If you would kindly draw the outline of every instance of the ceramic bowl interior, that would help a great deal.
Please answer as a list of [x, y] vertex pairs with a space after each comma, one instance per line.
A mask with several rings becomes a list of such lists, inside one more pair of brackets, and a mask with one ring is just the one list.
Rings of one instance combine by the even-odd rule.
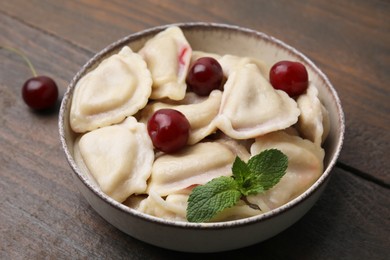
[[170, 249], [189, 252], [215, 252], [239, 248], [260, 242], [279, 233], [294, 223], [306, 213], [319, 197], [327, 183], [342, 146], [344, 131], [344, 120], [342, 108], [339, 99], [335, 90], [327, 78], [316, 65], [300, 52], [288, 45], [274, 38], [259, 32], [235, 26], [221, 24], [199, 23], [177, 24], [182, 29], [193, 50], [222, 54], [230, 54], [258, 58], [271, 65], [280, 60], [293, 60], [302, 62], [307, 68], [310, 80], [314, 82], [319, 91], [319, 97], [329, 112], [331, 128], [329, 135], [324, 145], [326, 156], [324, 162], [324, 174], [304, 193], [283, 206], [261, 215], [245, 219], [218, 223], [187, 223], [164, 220], [141, 213], [117, 202], [101, 192], [93, 180], [82, 171], [75, 162], [73, 156], [73, 146], [76, 136], [72, 131], [69, 124], [69, 114], [73, 92], [76, 84], [81, 77], [94, 68], [104, 59], [117, 52], [125, 45], [130, 46], [134, 52], [139, 50], [147, 40], [170, 25], [157, 27], [130, 35], [110, 45], [97, 54], [81, 68], [71, 82], [64, 96], [61, 107], [59, 119], [60, 138], [68, 161], [74, 172], [73, 176], [78, 188], [93, 208], [106, 220], [121, 230], [134, 237], [151, 244]]

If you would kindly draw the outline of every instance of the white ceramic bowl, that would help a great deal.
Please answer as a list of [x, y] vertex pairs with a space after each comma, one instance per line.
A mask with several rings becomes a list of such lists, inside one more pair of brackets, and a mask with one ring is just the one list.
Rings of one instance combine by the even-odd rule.
[[342, 108], [336, 92], [327, 78], [315, 64], [297, 50], [274, 38], [259, 32], [231, 25], [204, 23], [177, 24], [182, 30], [194, 50], [200, 50], [213, 53], [256, 57], [270, 64], [283, 60], [298, 60], [305, 65], [309, 73], [310, 80], [314, 82], [319, 90], [320, 98], [330, 114], [331, 127], [330, 132], [325, 144], [326, 157], [324, 163], [324, 173], [308, 190], [298, 197], [286, 204], [262, 215], [239, 220], [217, 223], [189, 223], [169, 221], [141, 213], [117, 202], [100, 191], [79, 168], [73, 157], [73, 145], [76, 136], [72, 131], [69, 124], [69, 114], [73, 92], [77, 81], [101, 61], [112, 54], [118, 52], [124, 45], [128, 45], [136, 52], [150, 38], [157, 33], [167, 28], [169, 25], [157, 27], [130, 35], [108, 46], [87, 62], [72, 80], [62, 102], [59, 118], [59, 128], [62, 145], [70, 165], [74, 172], [73, 177], [79, 189], [91, 206], [105, 219], [114, 226], [135, 238], [160, 247], [181, 251], [192, 252], [214, 252], [235, 249], [254, 244], [267, 239], [279, 233], [300, 219], [315, 203], [324, 189], [330, 177], [332, 168], [335, 164], [342, 146], [344, 131], [344, 118]]

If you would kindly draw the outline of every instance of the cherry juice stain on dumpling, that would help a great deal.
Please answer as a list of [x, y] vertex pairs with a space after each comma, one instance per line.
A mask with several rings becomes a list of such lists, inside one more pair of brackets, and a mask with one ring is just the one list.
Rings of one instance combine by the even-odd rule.
[[157, 99], [168, 98], [174, 100], [180, 100], [184, 98], [186, 91], [186, 85], [185, 80], [188, 70], [192, 53], [192, 49], [180, 28], [176, 27], [170, 27], [155, 36], [145, 43], [145, 46], [138, 52], [145, 60], [153, 78], [153, 87], [150, 99]]

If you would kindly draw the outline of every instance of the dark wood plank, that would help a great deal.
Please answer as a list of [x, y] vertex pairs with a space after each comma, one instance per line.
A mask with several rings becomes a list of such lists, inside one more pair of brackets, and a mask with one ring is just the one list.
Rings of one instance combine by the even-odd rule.
[[[0, 259], [37, 259], [41, 256], [60, 252], [64, 249], [64, 245], [69, 245], [66, 249], [73, 253], [83, 249], [82, 243], [73, 243], [72, 236], [77, 236], [77, 232], [67, 233], [67, 226], [83, 220], [88, 222], [88, 215], [82, 213], [86, 205], [73, 203], [78, 195], [72, 182], [70, 169], [67, 165], [64, 155], [60, 148], [57, 126], [57, 117], [58, 107], [53, 111], [42, 113], [36, 113], [29, 110], [23, 102], [21, 96], [21, 87], [26, 79], [30, 77], [31, 73], [20, 57], [4, 50], [0, 50], [0, 117], [0, 192], [0, 228], [1, 232], [0, 245]], [[7, 16], [0, 15], [0, 44], [5, 45], [10, 45], [23, 51], [29, 57], [39, 73], [53, 77], [56, 81], [62, 95], [66, 89], [69, 80], [89, 58], [92, 53], [83, 51], [69, 44], [63, 44], [62, 40], [43, 33], [39, 30], [33, 29]], [[69, 215], [69, 211], [79, 213]], [[77, 214], [83, 214], [83, 218], [79, 218]], [[62, 239], [59, 233], [65, 234]], [[63, 227], [62, 231], [57, 227]]]
[[347, 129], [344, 149], [340, 158], [343, 163], [373, 176], [386, 183], [390, 183], [390, 176], [384, 169], [390, 168], [390, 163], [386, 156], [390, 138], [390, 107], [389, 102], [390, 92], [388, 87], [390, 80], [388, 69], [390, 65], [390, 39], [389, 35], [390, 25], [390, 4], [385, 1], [366, 1], [362, 0], [325, 2], [321, 1], [300, 2], [282, 1], [193, 1], [146, 1], [130, 2], [120, 1], [116, 2], [98, 1], [73, 2], [69, 1], [15, 1], [1, 1], [0, 8], [4, 14], [17, 17], [27, 24], [38, 28], [92, 52], [98, 51], [111, 42], [123, 36], [152, 26], [169, 23], [188, 21], [207, 21], [231, 23], [262, 31], [285, 41], [305, 53], [319, 65], [329, 77], [339, 93], [345, 110]]

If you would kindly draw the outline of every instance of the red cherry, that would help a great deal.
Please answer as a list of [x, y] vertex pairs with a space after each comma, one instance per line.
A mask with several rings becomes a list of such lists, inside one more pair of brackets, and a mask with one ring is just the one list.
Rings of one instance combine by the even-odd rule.
[[222, 68], [218, 61], [213, 58], [209, 57], [202, 57], [195, 61], [191, 67], [186, 78], [186, 82], [190, 89], [197, 94], [201, 96], [205, 96], [209, 95], [212, 90], [220, 88], [223, 78], [223, 73]]
[[22, 96], [25, 103], [31, 108], [35, 110], [42, 110], [51, 108], [55, 105], [58, 98], [58, 88], [55, 82], [50, 78], [46, 76], [37, 76], [29, 79], [25, 82], [22, 88]]
[[173, 153], [179, 150], [184, 147], [187, 143], [189, 137], [190, 125], [186, 117], [180, 112], [176, 110], [172, 109], [161, 109], [156, 111], [148, 121], [147, 126], [148, 132], [154, 146], [161, 151], [168, 153]]
[[302, 63], [298, 62], [286, 61], [280, 61], [273, 65], [270, 70], [270, 74], [269, 76], [271, 84], [275, 89], [279, 89], [285, 91], [290, 97], [294, 97], [299, 95], [305, 92], [308, 86], [308, 75], [307, 71], [305, 67]]
[[25, 103], [31, 108], [37, 110], [41, 110], [48, 109], [54, 106], [58, 98], [58, 88], [54, 80], [46, 76], [38, 76], [32, 64], [26, 55], [18, 49], [6, 46], [0, 45], [0, 49], [4, 49], [14, 53], [22, 57], [30, 69], [33, 75], [33, 77], [27, 80], [24, 84], [22, 88], [22, 96]]

